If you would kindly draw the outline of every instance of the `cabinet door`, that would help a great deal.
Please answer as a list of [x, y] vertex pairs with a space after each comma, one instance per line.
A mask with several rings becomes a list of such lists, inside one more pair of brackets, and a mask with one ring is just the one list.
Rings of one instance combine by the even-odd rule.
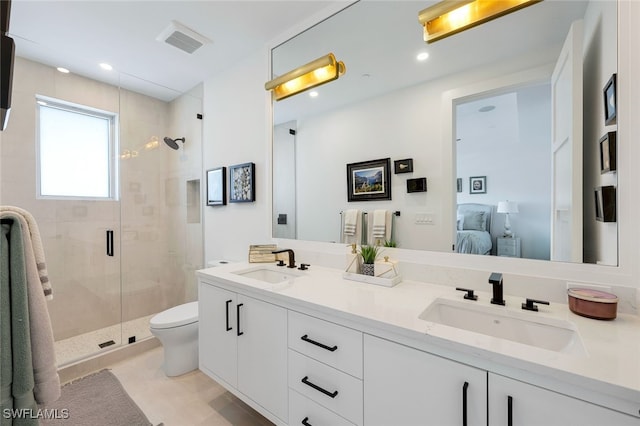
[[215, 375], [214, 379], [221, 379], [233, 387], [237, 387], [237, 354], [236, 335], [237, 331], [236, 322], [236, 294], [205, 283], [200, 283], [199, 288], [199, 359], [200, 369], [206, 373]]
[[489, 424], [493, 426], [511, 425], [516, 426], [599, 426], [608, 425], [623, 426], [640, 425], [640, 419], [535, 386], [508, 378], [490, 373], [489, 378]]
[[364, 423], [368, 426], [377, 425], [386, 426], [391, 425], [416, 426], [420, 425], [459, 426], [487, 425], [487, 380], [485, 371], [439, 357], [411, 348], [374, 337], [365, 334], [364, 345]]
[[275, 415], [286, 422], [288, 416], [287, 369], [287, 311], [283, 308], [242, 295], [238, 296], [239, 317], [238, 330], [241, 335], [237, 337], [238, 347], [238, 389], [246, 395]]

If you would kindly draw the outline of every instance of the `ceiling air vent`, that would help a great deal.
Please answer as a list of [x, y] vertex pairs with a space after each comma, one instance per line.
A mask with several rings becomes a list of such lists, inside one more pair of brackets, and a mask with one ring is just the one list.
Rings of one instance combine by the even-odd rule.
[[155, 40], [165, 42], [187, 53], [191, 54], [204, 45], [212, 41], [176, 21], [171, 21], [169, 25]]

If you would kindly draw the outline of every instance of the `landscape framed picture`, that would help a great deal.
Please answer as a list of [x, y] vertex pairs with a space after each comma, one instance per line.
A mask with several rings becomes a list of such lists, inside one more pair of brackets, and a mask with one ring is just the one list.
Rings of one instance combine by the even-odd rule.
[[213, 206], [226, 205], [227, 202], [226, 197], [226, 167], [220, 167], [208, 170], [206, 173], [207, 181], [207, 206]]
[[244, 163], [229, 167], [229, 200], [231, 203], [250, 202], [255, 202], [255, 163]]
[[487, 190], [486, 185], [486, 176], [478, 176], [474, 177], [469, 177], [469, 194], [486, 194]]
[[347, 188], [348, 202], [360, 201], [383, 200], [391, 200], [390, 169], [390, 158], [381, 159], [347, 164]]

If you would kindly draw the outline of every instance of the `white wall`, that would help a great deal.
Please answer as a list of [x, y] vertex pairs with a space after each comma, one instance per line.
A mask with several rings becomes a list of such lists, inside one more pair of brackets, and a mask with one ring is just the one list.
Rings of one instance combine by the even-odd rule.
[[[463, 87], [482, 80], [483, 76], [494, 75], [499, 70], [505, 73], [528, 69], [540, 59], [527, 56], [497, 64], [411, 87], [323, 114], [299, 120], [296, 146], [298, 169], [298, 239], [319, 241], [339, 241], [340, 211], [351, 207], [369, 211], [381, 208], [401, 212], [401, 216], [395, 218], [394, 239], [401, 248], [450, 251], [453, 242], [452, 218], [456, 215], [444, 196], [454, 191], [454, 180], [449, 180], [443, 157], [454, 151], [449, 142], [443, 140], [441, 133], [443, 116], [442, 95], [453, 88]], [[346, 164], [388, 157], [393, 161], [408, 158], [413, 158], [414, 173], [391, 175], [392, 201], [347, 202], [346, 175]], [[427, 177], [427, 193], [406, 193], [406, 178]], [[505, 161], [503, 157], [481, 163], [475, 175], [493, 175]], [[546, 258], [542, 243], [526, 247], [531, 257]], [[416, 216], [427, 213], [433, 216], [433, 225], [415, 224]], [[479, 195], [472, 201], [497, 203], [504, 195], [495, 200], [491, 196], [498, 196], [492, 187], [486, 199]], [[523, 146], [531, 146], [530, 140], [533, 136], [528, 128], [523, 125]], [[515, 193], [523, 192], [523, 188], [517, 185], [509, 190]], [[545, 58], [551, 62], [554, 54], [550, 50]], [[515, 153], [511, 151], [501, 153], [508, 158]], [[544, 220], [532, 232], [538, 232], [540, 226], [544, 227]], [[548, 178], [548, 171], [538, 170], [542, 174]], [[546, 140], [550, 131], [547, 124]], [[514, 179], [507, 179], [512, 184]]]
[[205, 225], [205, 261], [216, 259], [247, 260], [249, 245], [271, 241], [270, 160], [271, 156], [270, 139], [272, 127], [269, 111], [270, 96], [263, 87], [268, 75], [268, 51], [263, 50], [232, 66], [224, 72], [208, 79], [204, 83], [203, 170], [249, 162], [255, 162], [256, 201], [251, 203], [230, 203], [225, 206], [205, 207], [204, 215]]
[[[296, 135], [291, 135], [291, 130], [296, 131], [296, 123], [292, 121], [274, 127], [273, 134], [273, 181], [278, 183], [273, 188], [273, 217], [272, 224], [274, 237], [279, 238], [290, 238], [295, 239], [297, 236], [297, 227], [296, 220], [297, 216], [296, 207]], [[286, 224], [278, 224], [277, 219], [280, 214], [286, 215]]]
[[[583, 88], [585, 109], [584, 114], [584, 195], [584, 262], [610, 265], [618, 265], [617, 252], [606, 247], [616, 247], [618, 239], [618, 223], [596, 222], [593, 189], [598, 186], [617, 185], [617, 172], [600, 175], [600, 163], [599, 140], [607, 132], [616, 130], [616, 125], [605, 126], [604, 113], [603, 88], [617, 68], [616, 56], [626, 52], [616, 52], [616, 34], [604, 33], [601, 28], [617, 21], [617, 10], [615, 2], [595, 2], [587, 8], [584, 20], [584, 81]], [[617, 142], [623, 144], [632, 142], [624, 139]]]

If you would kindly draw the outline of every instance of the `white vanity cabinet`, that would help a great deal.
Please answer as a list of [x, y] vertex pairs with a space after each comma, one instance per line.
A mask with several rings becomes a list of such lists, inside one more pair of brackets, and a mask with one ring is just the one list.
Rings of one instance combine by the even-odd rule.
[[504, 426], [598, 426], [640, 426], [640, 419], [627, 415], [580, 400], [513, 379], [491, 373], [488, 377], [489, 385], [489, 425]]
[[407, 426], [428, 425], [438, 425], [443, 426], [454, 425], [483, 426], [487, 424], [487, 375], [486, 371], [472, 367], [373, 336], [365, 335], [364, 340], [364, 421], [367, 426], [403, 425]]
[[215, 380], [226, 382], [227, 387], [233, 388], [286, 423], [288, 413], [287, 366], [287, 309], [244, 295], [221, 288], [207, 282], [199, 281], [199, 357], [200, 369]]

